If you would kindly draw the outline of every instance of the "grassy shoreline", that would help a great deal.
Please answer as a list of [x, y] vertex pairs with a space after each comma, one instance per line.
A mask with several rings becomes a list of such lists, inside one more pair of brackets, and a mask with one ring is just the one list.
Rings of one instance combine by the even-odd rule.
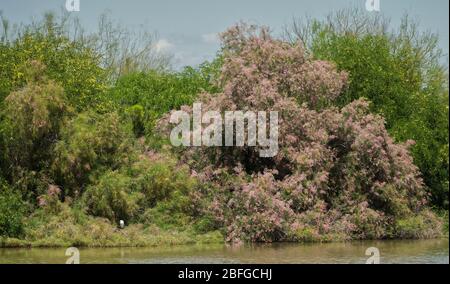
[[224, 242], [223, 236], [219, 232], [214, 232], [198, 235], [191, 235], [186, 232], [174, 232], [170, 233], [166, 232], [159, 235], [144, 234], [134, 239], [126, 239], [126, 234], [117, 233], [116, 235], [110, 236], [110, 239], [106, 239], [89, 242], [83, 241], [84, 242], [61, 240], [51, 238], [38, 240], [31, 240], [12, 238], [0, 238], [0, 248], [53, 248], [70, 247], [72, 246], [86, 248], [103, 248], [126, 247], [155, 247], [164, 246], [168, 247], [180, 245], [220, 244]]
[[[144, 244], [140, 243], [132, 244], [120, 244], [94, 245], [87, 245], [75, 246], [81, 248], [138, 248], [167, 247], [193, 245], [217, 245], [221, 244], [225, 245], [226, 243], [222, 241], [218, 240], [207, 240], [209, 241], [197, 240], [192, 239], [185, 242], [181, 241], [181, 242], [153, 243]], [[0, 240], [0, 249], [33, 248], [61, 248], [74, 246], [74, 244], [66, 243], [53, 243], [53, 244], [38, 242], [40, 241], [34, 242], [12, 238], [8, 238]], [[418, 241], [426, 239], [382, 239], [376, 240], [368, 239], [366, 240], [356, 240], [340, 241], [318, 242], [273, 242], [276, 243], [285, 243], [308, 244], [331, 243], [348, 243], [360, 241], [412, 241], [416, 240]], [[443, 236], [439, 238], [430, 239], [433, 240], [444, 240], [450, 238], [447, 236]]]
[[[163, 232], [159, 234], [154, 234], [146, 233], [132, 236], [125, 228], [103, 239], [91, 240], [75, 240], [71, 241], [59, 239], [51, 238], [32, 240], [13, 238], [0, 237], [0, 249], [11, 248], [54, 248], [69, 247], [73, 246], [81, 248], [110, 248], [159, 247], [167, 247], [189, 245], [210, 245], [227, 244], [223, 236], [220, 232], [216, 231], [203, 234], [193, 234], [187, 231], [181, 232], [171, 231], [173, 232]], [[358, 239], [317, 241], [300, 241], [296, 242], [292, 241], [274, 242], [272, 243], [295, 243], [299, 244], [340, 243], [348, 243], [358, 241], [390, 241], [394, 240], [398, 241], [403, 240], [407, 241], [416, 240], [427, 240], [422, 238], [390, 238], [388, 239]], [[442, 240], [449, 239], [448, 226], [440, 237], [434, 238], [429, 238], [435, 240]]]
[[[194, 229], [193, 225], [185, 224], [181, 226], [167, 225], [166, 229], [154, 224], [131, 224], [123, 229], [119, 229], [106, 219], [89, 217], [78, 219], [72, 210], [66, 207], [60, 214], [47, 218], [39, 215], [29, 219], [22, 236], [18, 238], [0, 236], [0, 248], [55, 248], [66, 247], [101, 248], [126, 247], [157, 247], [162, 246], [167, 247], [183, 245], [225, 244], [226, 240], [224, 234], [218, 230], [202, 232]], [[363, 239], [356, 239], [349, 236], [345, 238], [334, 238], [330, 235], [322, 235], [318, 238], [306, 238], [296, 241], [288, 241], [292, 243], [304, 244], [309, 243], [337, 243], [370, 240], [412, 240], [435, 239], [449, 239], [449, 220], [447, 211], [434, 211], [442, 223], [442, 231], [439, 237], [423, 234], [411, 234], [407, 237], [390, 237], [378, 239], [369, 238]], [[409, 225], [408, 230], [417, 231], [421, 230], [420, 224], [414, 223]]]

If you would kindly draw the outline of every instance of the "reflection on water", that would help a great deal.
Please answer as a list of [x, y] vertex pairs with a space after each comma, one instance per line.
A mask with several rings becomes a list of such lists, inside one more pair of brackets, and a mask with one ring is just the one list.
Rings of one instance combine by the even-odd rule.
[[[297, 244], [291, 243], [259, 244], [234, 247], [222, 245], [204, 245], [178, 246], [162, 248], [80, 248], [80, 263], [87, 263], [364, 263], [368, 257], [364, 254], [368, 247], [375, 247], [379, 249], [382, 263], [449, 263], [449, 242], [447, 238], [443, 240], [399, 241], [366, 241], [346, 243], [316, 244]], [[0, 263], [66, 263], [65, 248], [45, 249], [35, 248], [33, 249], [0, 249]]]

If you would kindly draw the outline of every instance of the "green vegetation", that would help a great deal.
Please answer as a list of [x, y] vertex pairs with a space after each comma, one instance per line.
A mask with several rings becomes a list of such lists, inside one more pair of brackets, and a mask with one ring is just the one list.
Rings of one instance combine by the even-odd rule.
[[38, 71], [40, 76], [46, 74], [48, 78], [57, 82], [62, 86], [69, 100], [79, 109], [85, 109], [105, 88], [106, 74], [99, 64], [98, 56], [89, 48], [80, 41], [74, 41], [65, 36], [63, 26], [57, 23], [53, 14], [48, 14], [42, 22], [33, 26], [29, 26], [20, 31], [20, 35], [12, 36], [11, 40], [5, 34], [0, 48], [1, 52], [0, 75], [0, 99], [1, 101], [13, 91], [22, 88], [27, 82], [28, 62], [32, 59], [46, 66], [44, 74]]
[[18, 237], [22, 236], [24, 228], [23, 221], [25, 214], [25, 207], [22, 201], [20, 196], [5, 185], [0, 178], [0, 235], [8, 237]]
[[[183, 71], [176, 73], [162, 73], [154, 71], [146, 72], [132, 73], [121, 77], [110, 91], [108, 98], [115, 104], [120, 111], [131, 118], [133, 125], [133, 129], [136, 136], [145, 135], [151, 135], [155, 122], [163, 115], [174, 109], [178, 109], [184, 105], [191, 105], [199, 93], [204, 92], [215, 92], [218, 88], [210, 84], [210, 78], [203, 74], [202, 69], [196, 70], [190, 67], [186, 67]], [[201, 68], [208, 68], [210, 64], [204, 64]]]
[[398, 141], [414, 140], [415, 144], [411, 149], [414, 161], [421, 171], [424, 181], [431, 195], [433, 205], [448, 210], [449, 181], [449, 122], [448, 71], [442, 64], [443, 55], [438, 46], [439, 37], [435, 34], [420, 31], [419, 26], [407, 16], [403, 17], [400, 29], [389, 31], [389, 20], [379, 15], [369, 16], [357, 9], [345, 9], [332, 14], [324, 21], [310, 20], [306, 26], [297, 20], [287, 32], [291, 41], [301, 40], [306, 43], [314, 57], [335, 62], [340, 70], [346, 70], [349, 74], [349, 86], [336, 102], [341, 107], [361, 97], [370, 99], [373, 111], [382, 115], [386, 120], [386, 126], [392, 136]]
[[[448, 95], [446, 72], [439, 63], [434, 36], [411, 39], [407, 23], [397, 35], [372, 31], [353, 34], [331, 29], [326, 23], [315, 22], [306, 54], [287, 42], [231, 29], [224, 36], [223, 47], [216, 59], [197, 68], [188, 67], [176, 72], [170, 70], [169, 59], [152, 51], [151, 43], [131, 33], [119, 38], [107, 38], [108, 31], [120, 30], [101, 17], [99, 33], [90, 35], [73, 35], [76, 23], [47, 14], [41, 22], [23, 27], [15, 33], [9, 32], [7, 22], [2, 18], [0, 41], [0, 246], [146, 246], [233, 241], [343, 241], [353, 239], [405, 238], [434, 238], [448, 230]], [[261, 159], [248, 147], [232, 150], [173, 149], [167, 142], [164, 130], [168, 112], [204, 99], [212, 106], [265, 106], [269, 97], [288, 118], [282, 131], [290, 130], [292, 135], [279, 138], [283, 146], [277, 159]], [[413, 164], [406, 147], [394, 143], [389, 135], [402, 142], [412, 139], [417, 143], [412, 149]], [[143, 40], [141, 47], [129, 50], [123, 41]], [[426, 197], [417, 166], [431, 195]], [[381, 114], [386, 120], [389, 133], [385, 131], [382, 118], [371, 113]], [[429, 210], [431, 206], [440, 207], [439, 214]], [[119, 228], [119, 220], [125, 220], [126, 228]]]

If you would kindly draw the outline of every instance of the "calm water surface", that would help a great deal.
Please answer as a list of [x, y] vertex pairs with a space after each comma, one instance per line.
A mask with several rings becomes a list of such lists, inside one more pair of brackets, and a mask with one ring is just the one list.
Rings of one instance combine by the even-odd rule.
[[[234, 247], [222, 245], [201, 245], [179, 246], [160, 248], [80, 248], [80, 263], [87, 263], [344, 263], [364, 263], [368, 257], [364, 254], [368, 247], [375, 247], [379, 249], [382, 263], [449, 263], [449, 240], [444, 240], [400, 241], [369, 241], [345, 243], [319, 244], [288, 244], [284, 243], [272, 244], [263, 244]], [[0, 263], [66, 263], [65, 248], [43, 249], [39, 248], [27, 249], [0, 249]]]

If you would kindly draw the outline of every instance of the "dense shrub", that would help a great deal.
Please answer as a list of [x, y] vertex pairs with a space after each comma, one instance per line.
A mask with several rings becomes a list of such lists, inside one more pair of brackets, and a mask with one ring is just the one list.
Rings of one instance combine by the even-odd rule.
[[151, 151], [146, 151], [139, 159], [128, 168], [124, 169], [128, 175], [132, 177], [135, 190], [142, 194], [142, 198], [139, 203], [140, 207], [140, 215], [135, 221], [148, 225], [155, 225], [164, 229], [180, 229], [188, 227], [192, 222], [193, 212], [196, 210], [192, 195], [197, 191], [197, 183], [195, 177], [191, 176], [188, 167], [176, 163], [176, 159], [169, 154], [164, 152], [158, 153]]
[[131, 178], [117, 172], [110, 171], [99, 177], [99, 179], [95, 184], [88, 187], [83, 196], [84, 203], [87, 207], [88, 211], [87, 211], [90, 215], [102, 217], [106, 218], [117, 223], [121, 220], [128, 222], [136, 213], [138, 209], [138, 202], [141, 196], [137, 191], [133, 190], [133, 186]]
[[58, 186], [50, 184], [45, 194], [40, 195], [37, 199], [39, 207], [42, 208], [45, 213], [50, 215], [54, 215], [59, 214], [62, 210], [62, 204], [60, 200], [61, 194], [61, 190]]
[[71, 40], [64, 29], [63, 24], [56, 21], [54, 15], [48, 13], [43, 20], [33, 25], [24, 26], [17, 35], [13, 35], [0, 41], [0, 83], [0, 102], [11, 92], [23, 87], [27, 83], [22, 65], [31, 60], [37, 60], [48, 66], [43, 73], [63, 87], [69, 100], [73, 106], [80, 110], [95, 102], [96, 96], [106, 89], [105, 83], [106, 77], [99, 65], [99, 56], [81, 40]]
[[[133, 121], [135, 133], [138, 136], [147, 133], [151, 133], [156, 119], [173, 109], [177, 109], [182, 105], [191, 104], [199, 92], [207, 91], [214, 91], [217, 89], [210, 82], [211, 78], [201, 72], [203, 69], [196, 70], [187, 66], [182, 72], [174, 73], [163, 73], [154, 71], [133, 73], [121, 77], [110, 93], [109, 97], [121, 110], [125, 109]], [[204, 66], [210, 66], [205, 64]]]
[[335, 62], [339, 70], [346, 70], [349, 74], [349, 85], [335, 103], [341, 107], [359, 98], [367, 98], [372, 102], [371, 109], [386, 118], [386, 126], [392, 136], [398, 141], [416, 140], [416, 144], [410, 149], [415, 163], [419, 168], [425, 183], [432, 195], [432, 204], [448, 209], [448, 196], [449, 192], [448, 135], [449, 131], [448, 116], [448, 73], [442, 63], [443, 54], [439, 48], [437, 35], [420, 31], [418, 26], [406, 16], [402, 20], [400, 28], [389, 32], [388, 20], [378, 16], [369, 16], [363, 11], [349, 9], [336, 12], [323, 21], [311, 21], [304, 24], [297, 22], [290, 34], [292, 40], [304, 40], [315, 58]]
[[56, 144], [54, 152], [54, 158], [52, 166], [52, 171], [58, 185], [62, 186], [64, 195], [79, 196], [89, 180], [90, 175], [98, 173], [107, 170], [115, 170], [126, 164], [132, 156], [133, 143], [130, 132], [127, 126], [122, 123], [117, 113], [98, 114], [93, 112], [81, 113], [69, 121], [67, 126], [62, 130], [60, 140]]
[[10, 94], [6, 97], [2, 112], [3, 118], [0, 122], [1, 136], [4, 149], [1, 154], [3, 162], [3, 171], [15, 187], [24, 189], [24, 195], [30, 189], [34, 190], [33, 185], [36, 181], [35, 177], [43, 175], [42, 171], [46, 171], [51, 161], [53, 146], [58, 137], [65, 118], [70, 111], [63, 88], [53, 81], [49, 81], [43, 76], [45, 68], [39, 61], [32, 61], [27, 63], [26, 70], [27, 85], [21, 89]]
[[[143, 194], [143, 206], [146, 208], [155, 206], [159, 201], [168, 200], [172, 197], [175, 192], [184, 195], [188, 195], [195, 185], [195, 180], [190, 177], [188, 169], [177, 165], [174, 160], [151, 152], [148, 152], [128, 168], [126, 170], [132, 178], [137, 191]], [[177, 204], [181, 210], [188, 205], [181, 200], [177, 200], [181, 203]]]
[[417, 215], [412, 216], [397, 220], [394, 228], [395, 230], [395, 236], [400, 238], [409, 239], [431, 238], [435, 238], [440, 236], [439, 232], [442, 230], [442, 221], [438, 218], [430, 211], [426, 210]]
[[99, 176], [97, 181], [88, 186], [82, 198], [88, 213], [94, 216], [103, 217], [116, 222], [122, 219], [128, 222], [143, 222], [147, 224], [157, 224], [161, 226], [176, 222], [176, 218], [188, 218], [192, 209], [190, 195], [196, 184], [195, 179], [190, 176], [187, 168], [178, 166], [172, 158], [152, 152], [146, 152], [137, 157], [129, 166], [125, 166], [115, 171], [108, 171]]
[[[206, 207], [207, 214], [215, 214], [217, 222], [225, 224], [229, 241], [274, 241], [304, 238], [331, 236], [338, 238], [385, 238], [389, 229], [395, 225], [391, 221], [413, 215], [423, 210], [427, 197], [417, 168], [407, 150], [410, 143], [396, 145], [386, 130], [383, 117], [369, 113], [369, 102], [359, 99], [339, 109], [331, 106], [346, 86], [347, 74], [336, 70], [332, 63], [317, 61], [306, 55], [300, 44], [294, 46], [272, 38], [265, 28], [259, 31], [254, 27], [236, 26], [224, 33], [224, 65], [222, 69], [223, 92], [215, 95], [204, 94], [202, 111], [215, 110], [274, 110], [279, 112], [279, 152], [272, 158], [260, 158], [259, 151], [263, 147], [217, 147], [213, 148], [201, 147], [191, 148], [184, 152], [182, 159], [193, 162], [202, 182], [222, 189], [215, 192], [207, 191], [205, 197], [212, 197]], [[237, 171], [242, 178], [229, 181], [220, 177], [224, 170], [231, 174]], [[167, 117], [160, 121], [160, 130], [165, 132], [167, 125]]]
[[23, 233], [24, 230], [25, 206], [20, 196], [16, 193], [8, 186], [3, 182], [0, 177], [0, 236], [7, 237], [20, 237]]
[[276, 241], [285, 239], [285, 235], [290, 229], [290, 225], [295, 216], [293, 210], [290, 208], [289, 203], [284, 200], [281, 192], [277, 190], [276, 182], [272, 174], [268, 173], [255, 177], [251, 182], [241, 185], [226, 206], [229, 206], [231, 220], [227, 220], [228, 241], [244, 240], [255, 241]]
[[140, 137], [144, 135], [145, 131], [145, 126], [144, 109], [141, 105], [137, 104], [130, 107], [126, 110], [127, 114], [130, 118], [132, 123], [134, 135], [137, 137]]

